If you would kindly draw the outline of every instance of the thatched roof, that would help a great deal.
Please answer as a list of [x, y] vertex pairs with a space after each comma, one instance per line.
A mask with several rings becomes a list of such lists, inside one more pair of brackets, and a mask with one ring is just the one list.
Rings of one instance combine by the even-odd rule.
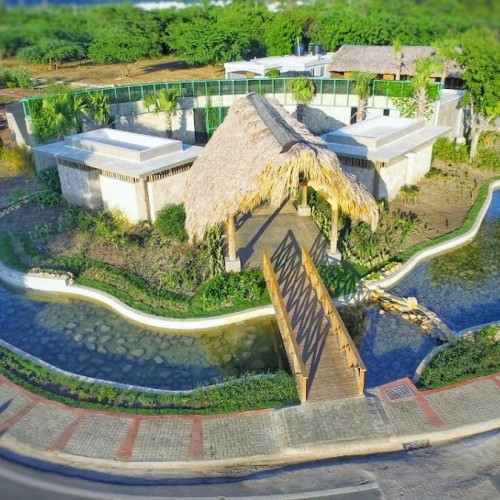
[[239, 213], [248, 213], [266, 200], [277, 207], [298, 188], [300, 175], [323, 187], [327, 196], [336, 200], [342, 211], [358, 219], [364, 220], [374, 227], [377, 222], [377, 210], [375, 201], [370, 194], [349, 175], [343, 172], [335, 154], [329, 150], [323, 140], [311, 134], [308, 129], [285, 111], [278, 101], [255, 94], [250, 94], [234, 103], [224, 120], [194, 163], [189, 173], [185, 192], [186, 228], [191, 239], [201, 238], [209, 228], [226, 221], [230, 217]]
[[[340, 73], [358, 71], [372, 72], [378, 74], [396, 74], [396, 63], [395, 54], [392, 46], [349, 45], [345, 44], [332, 55], [332, 63], [327, 67], [327, 71]], [[415, 73], [415, 60], [420, 58], [436, 56], [433, 48], [429, 46], [403, 46], [402, 53], [402, 62], [401, 75], [406, 75], [413, 76]], [[452, 63], [448, 70], [448, 77], [459, 77], [461, 74], [461, 70], [456, 64]], [[438, 77], [442, 76], [440, 71], [431, 76]]]

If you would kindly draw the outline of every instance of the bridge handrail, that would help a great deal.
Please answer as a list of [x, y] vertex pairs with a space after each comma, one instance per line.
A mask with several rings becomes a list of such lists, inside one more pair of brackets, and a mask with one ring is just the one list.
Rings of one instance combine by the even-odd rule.
[[328, 292], [308, 251], [302, 246], [302, 264], [314, 290], [320, 302], [325, 314], [330, 320], [332, 327], [331, 333], [337, 336], [339, 341], [340, 349], [345, 353], [348, 365], [354, 374], [357, 384], [359, 394], [363, 394], [364, 388], [366, 368], [362, 359], [343, 321]]
[[290, 321], [279, 286], [277, 278], [270, 259], [268, 253], [264, 250], [263, 265], [263, 269], [264, 275], [276, 313], [277, 320], [280, 327], [280, 331], [290, 363], [294, 372], [299, 394], [299, 398], [302, 404], [307, 400], [307, 385], [309, 374], [300, 354], [300, 350], [295, 339], [292, 335], [293, 330]]

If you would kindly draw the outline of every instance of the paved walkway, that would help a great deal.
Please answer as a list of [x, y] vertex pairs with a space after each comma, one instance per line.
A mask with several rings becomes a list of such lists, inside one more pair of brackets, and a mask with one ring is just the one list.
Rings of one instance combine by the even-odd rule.
[[165, 469], [190, 470], [205, 470], [232, 465], [256, 465], [283, 463], [346, 455], [398, 450], [406, 446], [420, 445], [417, 440], [432, 443], [494, 429], [500, 427], [500, 373], [435, 391], [419, 392], [409, 379], [403, 379], [367, 392], [367, 397], [363, 397], [270, 410], [215, 416], [139, 416], [77, 409], [53, 402], [26, 392], [0, 375], [0, 452], [10, 451], [23, 456], [108, 473], [153, 477], [165, 473]]

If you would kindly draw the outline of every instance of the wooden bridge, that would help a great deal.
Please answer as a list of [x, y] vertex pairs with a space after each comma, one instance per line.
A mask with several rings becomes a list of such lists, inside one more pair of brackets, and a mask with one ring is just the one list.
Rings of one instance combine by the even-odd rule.
[[333, 400], [363, 395], [366, 368], [338, 312], [329, 295], [307, 250], [302, 247], [301, 256], [282, 256], [272, 263], [267, 252], [264, 252], [264, 274], [276, 314], [278, 324], [283, 340], [292, 372], [295, 376], [301, 403]]

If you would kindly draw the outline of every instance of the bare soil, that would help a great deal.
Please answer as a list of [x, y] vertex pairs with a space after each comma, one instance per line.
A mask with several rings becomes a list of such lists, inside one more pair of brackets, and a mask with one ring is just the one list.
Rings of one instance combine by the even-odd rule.
[[187, 81], [201, 79], [211, 79], [224, 78], [224, 70], [222, 65], [193, 67], [187, 65], [184, 60], [171, 56], [165, 56], [157, 59], [140, 61], [133, 65], [129, 77], [122, 77], [120, 65], [110, 64], [99, 65], [89, 61], [70, 63], [66, 63], [56, 70], [49, 70], [46, 65], [32, 64], [12, 58], [3, 60], [2, 64], [9, 67], [22, 66], [30, 70], [35, 78], [43, 82], [51, 80], [82, 88], [97, 86], [107, 86], [169, 81]]
[[489, 178], [493, 177], [494, 173], [490, 171], [475, 169], [466, 164], [453, 165], [440, 160], [433, 161], [433, 168], [439, 169], [442, 173], [439, 177], [429, 178], [423, 178], [418, 184], [419, 192], [415, 199], [411, 200], [400, 195], [389, 204], [391, 210], [400, 210], [417, 214], [418, 222], [416, 227], [410, 234], [401, 250], [405, 250], [423, 242], [430, 240], [458, 229], [463, 223], [476, 198], [481, 185]]

